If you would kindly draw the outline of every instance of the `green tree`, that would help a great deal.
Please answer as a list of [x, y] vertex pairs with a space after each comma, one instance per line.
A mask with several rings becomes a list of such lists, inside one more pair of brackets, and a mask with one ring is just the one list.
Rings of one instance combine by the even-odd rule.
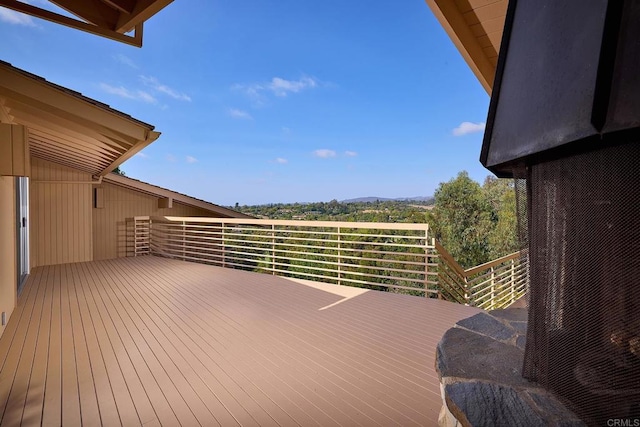
[[121, 167], [119, 166], [112, 171], [115, 174], [117, 174], [122, 176], [126, 176], [125, 172], [119, 168]]
[[461, 171], [455, 179], [440, 184], [435, 193], [435, 205], [430, 214], [430, 222], [436, 238], [451, 254], [462, 267], [467, 268], [489, 261], [491, 256], [489, 236], [493, 228], [496, 217], [493, 208], [481, 186], [470, 178], [466, 171]]
[[489, 202], [492, 206], [495, 224], [489, 235], [490, 255], [493, 259], [515, 252], [519, 249], [519, 244], [517, 236], [517, 220], [515, 190], [513, 180], [507, 179], [499, 179], [491, 176], [486, 178], [483, 187], [486, 196]]

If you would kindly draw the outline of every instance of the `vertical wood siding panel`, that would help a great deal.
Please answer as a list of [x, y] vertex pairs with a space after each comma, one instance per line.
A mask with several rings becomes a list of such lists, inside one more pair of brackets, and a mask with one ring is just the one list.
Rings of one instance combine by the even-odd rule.
[[[33, 266], [39, 266], [73, 262], [90, 261], [92, 257], [92, 249], [91, 184], [85, 183], [91, 181], [90, 174], [36, 158], [32, 157], [31, 234], [31, 249]], [[78, 184], [44, 182], [38, 181], [79, 181], [84, 183]]]
[[93, 254], [94, 260], [109, 259], [127, 256], [127, 252], [131, 250], [127, 246], [127, 238], [129, 233], [127, 221], [135, 216], [161, 216], [165, 215], [188, 216], [211, 216], [211, 213], [199, 208], [192, 207], [175, 202], [173, 209], [158, 209], [158, 197], [104, 182], [101, 186], [104, 190], [105, 203], [102, 209], [93, 209], [93, 237], [94, 243]]

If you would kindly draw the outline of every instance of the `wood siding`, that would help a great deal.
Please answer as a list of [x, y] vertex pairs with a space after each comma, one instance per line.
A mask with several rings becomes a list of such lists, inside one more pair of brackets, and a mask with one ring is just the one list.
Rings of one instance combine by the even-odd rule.
[[30, 183], [30, 246], [32, 267], [75, 262], [89, 261], [93, 258], [91, 216], [92, 196], [91, 174], [37, 158], [32, 156], [32, 173]]
[[128, 222], [135, 216], [213, 216], [212, 212], [199, 208], [193, 207], [174, 201], [172, 208], [158, 208], [158, 196], [151, 195], [109, 183], [103, 183], [96, 188], [102, 188], [103, 208], [93, 208], [93, 259], [97, 260], [118, 258], [127, 256], [132, 248], [127, 245], [127, 237], [132, 231], [132, 224]]
[[[7, 321], [15, 308], [16, 300], [17, 283], [16, 260], [16, 225], [15, 178], [7, 176], [0, 176], [0, 284], [0, 313], [4, 311]], [[0, 336], [2, 336], [5, 326], [0, 321]]]

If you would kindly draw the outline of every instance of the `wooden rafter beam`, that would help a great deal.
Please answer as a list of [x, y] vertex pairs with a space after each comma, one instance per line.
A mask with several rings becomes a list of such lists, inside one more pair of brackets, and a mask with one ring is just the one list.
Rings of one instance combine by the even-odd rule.
[[80, 146], [95, 147], [96, 150], [100, 150], [109, 156], [113, 155], [117, 156], [121, 155], [124, 151], [121, 147], [110, 145], [102, 140], [97, 139], [93, 135], [89, 135], [81, 128], [68, 126], [64, 124], [57, 124], [46, 120], [40, 115], [34, 116], [20, 111], [15, 119], [19, 124], [24, 124], [31, 128], [43, 133], [47, 134], [54, 138], [62, 138], [70, 141]]
[[137, 25], [147, 20], [172, 2], [174, 0], [137, 0], [133, 12], [129, 14], [121, 13], [118, 21], [115, 30], [122, 33], [126, 33], [132, 29]]
[[76, 151], [60, 150], [59, 149], [53, 150], [50, 147], [51, 141], [42, 141], [39, 139], [30, 135], [29, 138], [31, 152], [38, 155], [39, 158], [47, 155], [56, 156], [61, 160], [67, 159], [70, 161], [74, 161], [87, 164], [87, 167], [94, 167], [94, 169], [99, 170], [105, 167], [109, 164], [109, 160], [86, 153], [81, 153]]
[[132, 14], [136, 4], [135, 0], [102, 0], [103, 2], [120, 11], [124, 13], [128, 14]]
[[153, 142], [160, 136], [160, 133], [155, 131], [149, 131], [146, 138], [140, 141], [134, 146], [122, 155], [115, 161], [100, 173], [99, 175], [102, 176], [106, 175], [114, 170], [123, 163]]
[[[143, 25], [144, 20], [139, 20], [126, 31], [120, 32], [115, 31], [72, 18], [24, 3], [14, 0], [0, 0], [0, 5], [7, 8], [55, 23], [104, 37], [137, 47], [142, 47]], [[136, 28], [133, 36], [127, 36], [124, 33]]]
[[[115, 133], [112, 130], [94, 122], [87, 121], [63, 111], [47, 110], [41, 107], [42, 104], [36, 104], [30, 105], [24, 102], [13, 100], [9, 100], [5, 103], [17, 120], [30, 120], [37, 123], [39, 121], [52, 128], [67, 129], [101, 142], [120, 151], [125, 151], [137, 143], [138, 140]], [[142, 131], [140, 137], [143, 137], [144, 133]]]
[[81, 1], [73, 0], [49, 0], [53, 3], [72, 14], [90, 23], [102, 28], [109, 30], [115, 30], [115, 26], [119, 17], [119, 12], [108, 5], [98, 0], [85, 0]]

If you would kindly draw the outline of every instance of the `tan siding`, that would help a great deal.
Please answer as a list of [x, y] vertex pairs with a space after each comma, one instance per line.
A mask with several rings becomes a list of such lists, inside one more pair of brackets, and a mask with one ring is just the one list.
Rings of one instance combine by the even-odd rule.
[[[32, 171], [30, 191], [31, 259], [32, 267], [39, 266], [92, 260], [92, 239], [91, 192], [92, 186], [89, 182], [93, 179], [90, 174], [78, 171], [37, 158], [32, 157]], [[81, 183], [57, 183], [49, 181], [73, 181]]]
[[[7, 322], [16, 305], [17, 278], [16, 263], [16, 226], [15, 209], [16, 205], [15, 200], [15, 181], [13, 177], [5, 176], [0, 176], [0, 284], [0, 312], [6, 313]], [[5, 327], [0, 322], [0, 337], [4, 331]]]
[[103, 189], [104, 208], [98, 209], [93, 207], [93, 233], [94, 241], [93, 260], [109, 259], [127, 256], [127, 233], [131, 231], [128, 227], [127, 221], [136, 216], [162, 216], [166, 215], [177, 216], [213, 216], [212, 212], [199, 208], [189, 206], [174, 201], [173, 208], [158, 208], [158, 197], [109, 183], [104, 183], [99, 186]]

